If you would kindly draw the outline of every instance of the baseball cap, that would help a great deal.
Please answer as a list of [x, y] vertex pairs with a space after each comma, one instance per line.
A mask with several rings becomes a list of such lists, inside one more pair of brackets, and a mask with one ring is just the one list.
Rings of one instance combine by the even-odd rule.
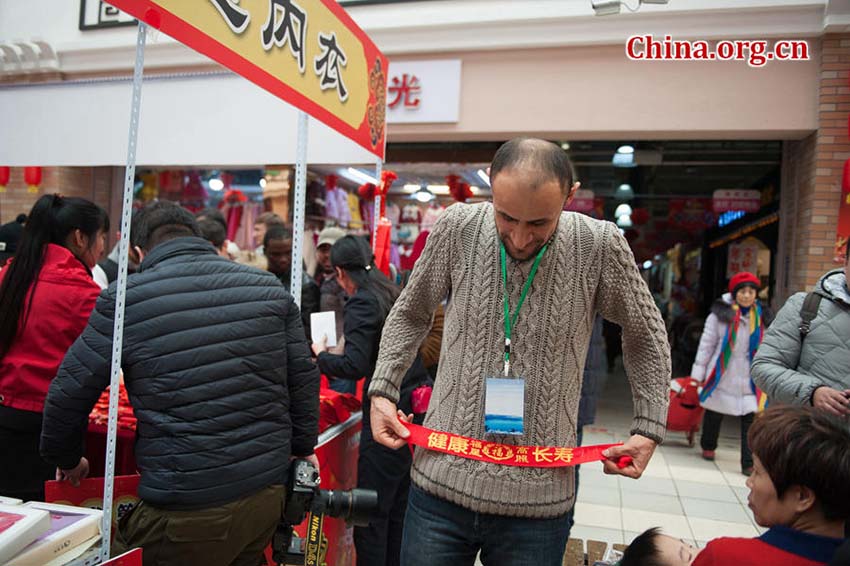
[[345, 231], [337, 227], [329, 227], [324, 229], [320, 232], [317, 247], [319, 247], [325, 244], [333, 245], [340, 239], [347, 235]]

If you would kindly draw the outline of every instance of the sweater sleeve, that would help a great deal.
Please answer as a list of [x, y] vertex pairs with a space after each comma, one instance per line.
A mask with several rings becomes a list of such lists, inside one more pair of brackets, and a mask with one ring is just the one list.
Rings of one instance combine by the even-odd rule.
[[775, 320], [768, 329], [753, 361], [751, 371], [753, 380], [760, 389], [765, 392], [770, 400], [788, 404], [801, 405], [811, 404], [812, 396], [816, 388], [825, 384], [813, 377], [797, 371], [801, 354], [802, 344], [799, 328], [801, 320], [800, 312], [806, 293], [800, 293], [791, 297], [780, 310]]
[[109, 386], [114, 312], [114, 296], [104, 292], [99, 298], [84, 330], [66, 354], [56, 376], [51, 383], [45, 403], [40, 450], [44, 460], [63, 469], [75, 468], [84, 454], [83, 441], [88, 422], [88, 416], [104, 389]]
[[466, 205], [458, 204], [449, 207], [436, 223], [428, 239], [422, 255], [417, 262], [409, 281], [390, 313], [384, 326], [376, 368], [368, 391], [369, 396], [383, 396], [398, 404], [402, 380], [414, 361], [423, 340], [431, 328], [434, 311], [451, 290], [451, 272], [454, 262], [459, 260], [455, 255], [454, 248], [457, 243], [456, 231], [465, 215]]
[[290, 415], [292, 427], [291, 452], [293, 456], [306, 456], [313, 453], [318, 437], [320, 375], [311, 357], [301, 322], [300, 312], [293, 299], [289, 297], [285, 322], [286, 328], [287, 384], [290, 403]]
[[318, 357], [318, 364], [321, 371], [327, 375], [342, 379], [357, 380], [370, 374], [372, 370], [371, 363], [374, 359], [374, 352], [380, 338], [380, 331], [381, 319], [377, 302], [367, 300], [361, 293], [357, 293], [349, 299], [344, 308], [344, 331], [345, 341], [343, 354], [339, 355], [323, 352]]
[[670, 349], [665, 327], [659, 311], [644, 280], [640, 277], [634, 257], [624, 237], [617, 231], [612, 223], [606, 223], [603, 246], [603, 267], [596, 298], [597, 309], [603, 317], [622, 326], [623, 355], [626, 372], [630, 382], [634, 401], [634, 418], [630, 434], [639, 434], [660, 443], [664, 439], [668, 404], [668, 390], [671, 373]]
[[691, 371], [691, 377], [700, 382], [704, 381], [708, 372], [707, 368], [716, 349], [720, 338], [719, 327], [719, 320], [716, 315], [712, 313], [707, 317], [701, 336], [697, 353]]

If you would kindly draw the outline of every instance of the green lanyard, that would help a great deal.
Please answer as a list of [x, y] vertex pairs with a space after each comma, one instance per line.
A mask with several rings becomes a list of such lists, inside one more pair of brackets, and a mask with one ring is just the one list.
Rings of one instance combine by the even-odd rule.
[[516, 324], [520, 310], [530, 289], [543, 256], [548, 248], [549, 243], [547, 242], [538, 253], [535, 259], [528, 277], [523, 287], [518, 303], [512, 317], [510, 314], [509, 295], [507, 277], [507, 272], [506, 251], [503, 243], [500, 242], [500, 259], [504, 293], [504, 316], [505, 344], [504, 375], [508, 378], [510, 371], [510, 356], [512, 329]]

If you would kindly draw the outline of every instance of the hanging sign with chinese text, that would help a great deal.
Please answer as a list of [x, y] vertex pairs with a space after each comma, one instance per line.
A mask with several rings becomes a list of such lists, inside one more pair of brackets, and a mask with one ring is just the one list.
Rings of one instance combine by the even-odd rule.
[[748, 238], [742, 241], [730, 244], [728, 250], [726, 275], [728, 279], [736, 274], [742, 272], [748, 272], [758, 275], [758, 256], [760, 248], [758, 241], [753, 238]]
[[461, 77], [462, 64], [460, 59], [442, 60], [408, 61], [390, 61], [387, 88], [387, 123], [454, 123], [459, 121]]
[[758, 212], [761, 207], [761, 193], [757, 190], [724, 190], [714, 190], [712, 202], [713, 212], [720, 213], [730, 211], [742, 211], [747, 213]]
[[[387, 60], [368, 37], [353, 21], [335, 0], [110, 0], [111, 4], [214, 60], [350, 138], [377, 156], [384, 158]], [[269, 135], [295, 135], [295, 132], [279, 132], [269, 123]], [[239, 100], [222, 100], [222, 104], [239, 104]]]

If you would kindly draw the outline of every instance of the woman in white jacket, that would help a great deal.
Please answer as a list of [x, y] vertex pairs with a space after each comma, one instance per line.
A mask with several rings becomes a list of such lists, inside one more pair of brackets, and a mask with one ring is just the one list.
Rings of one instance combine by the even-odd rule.
[[765, 398], [753, 383], [750, 374], [751, 363], [771, 316], [756, 298], [761, 281], [751, 273], [741, 272], [731, 278], [728, 292], [715, 302], [706, 321], [691, 376], [702, 383], [701, 403], [705, 410], [701, 440], [702, 456], [708, 460], [714, 460], [721, 423], [724, 415], [741, 416], [741, 460], [742, 472], [749, 476], [752, 471], [752, 456], [747, 441], [747, 434], [755, 413], [764, 408]]

